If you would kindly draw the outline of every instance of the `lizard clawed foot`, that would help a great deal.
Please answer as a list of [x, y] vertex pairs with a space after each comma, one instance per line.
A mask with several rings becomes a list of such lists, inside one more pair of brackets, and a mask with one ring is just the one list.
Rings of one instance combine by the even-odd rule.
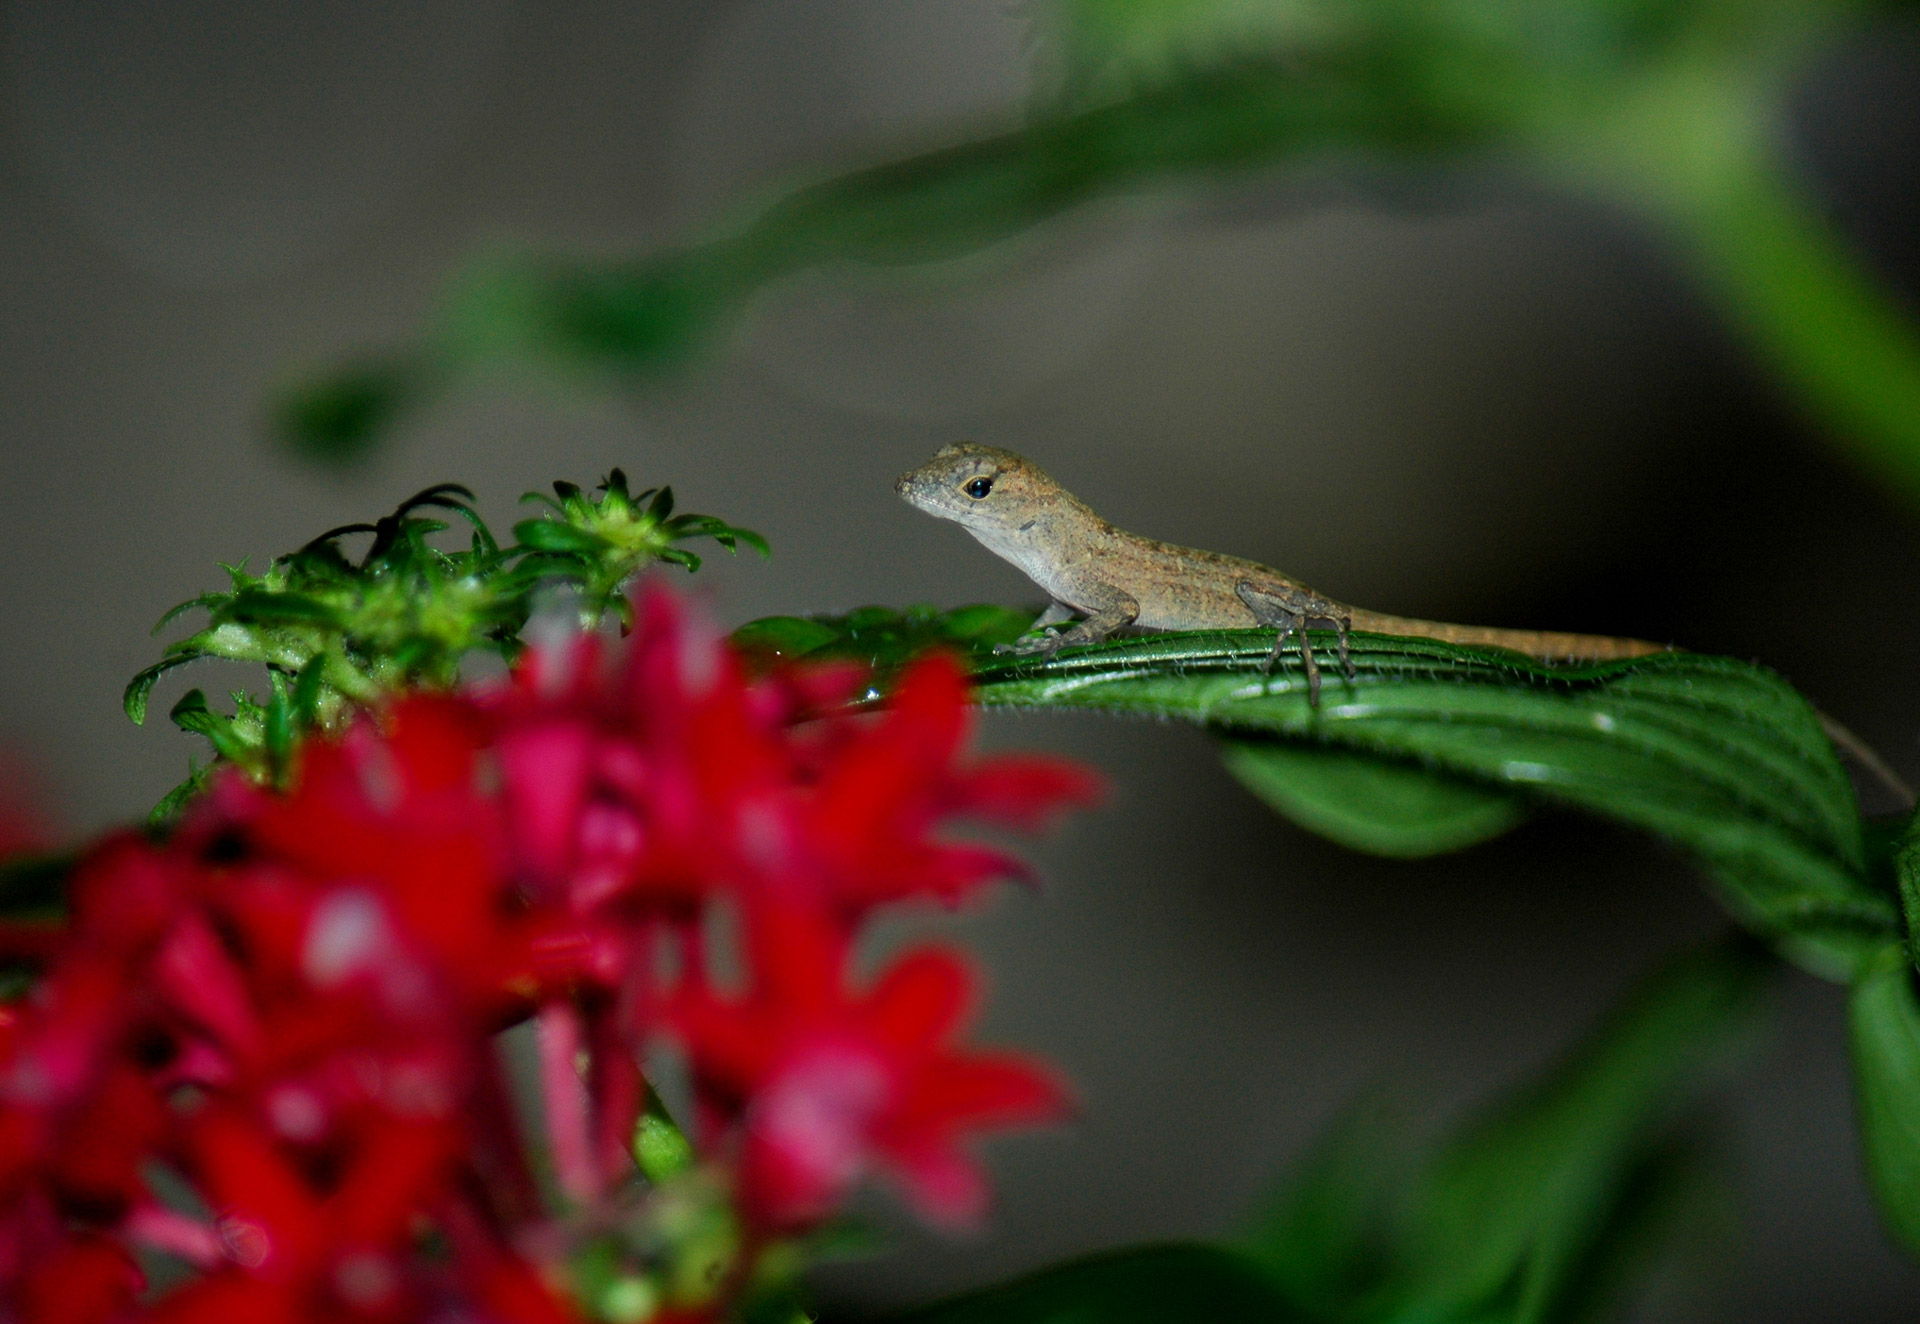
[[1050, 625], [1013, 642], [993, 645], [993, 654], [1000, 655], [1028, 656], [1038, 654], [1050, 656], [1065, 644], [1061, 631]]
[[1318, 708], [1321, 684], [1319, 668], [1306, 629], [1309, 619], [1326, 619], [1336, 626], [1338, 658], [1346, 678], [1353, 681], [1357, 674], [1349, 653], [1350, 616], [1329, 600], [1297, 588], [1279, 592], [1248, 581], [1236, 584], [1236, 593], [1260, 624], [1274, 627], [1277, 631], [1272, 649], [1263, 663], [1263, 673], [1270, 674], [1279, 661], [1289, 636], [1297, 636], [1307, 681], [1310, 707]]

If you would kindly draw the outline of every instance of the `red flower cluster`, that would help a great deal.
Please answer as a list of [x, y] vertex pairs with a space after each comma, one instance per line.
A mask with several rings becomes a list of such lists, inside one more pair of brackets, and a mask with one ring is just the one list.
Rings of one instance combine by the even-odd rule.
[[[638, 636], [617, 656], [589, 636], [538, 649], [494, 692], [410, 699], [334, 741], [310, 743], [289, 794], [221, 779], [167, 843], [121, 835], [93, 848], [74, 876], [65, 926], [6, 930], [11, 950], [44, 966], [27, 999], [0, 1010], [0, 1319], [55, 1321], [566, 1321], [615, 1259], [627, 1317], [710, 1318], [747, 1286], [759, 1247], [829, 1216], [857, 1181], [884, 1169], [930, 1217], [961, 1222], [979, 1214], [985, 1189], [961, 1142], [979, 1129], [1058, 1115], [1060, 1088], [1028, 1062], [956, 1047], [972, 981], [957, 956], [936, 948], [904, 955], [869, 983], [854, 979], [850, 949], [874, 906], [923, 895], [951, 901], [1020, 868], [1010, 857], [935, 835], [956, 814], [1028, 826], [1095, 791], [1081, 770], [1038, 758], [963, 762], [964, 685], [952, 662], [931, 657], [905, 673], [879, 716], [820, 716], [858, 677], [822, 668], [750, 680], [727, 645], [657, 589], [641, 600]], [[703, 1188], [722, 1192], [734, 1247], [690, 1290], [673, 1282], [671, 1234], [643, 1228], [652, 1204], [632, 1149], [648, 1094], [642, 1056], [655, 1039], [673, 1043], [692, 1070]], [[533, 1156], [496, 1032], [530, 1020], [538, 1051], [545, 1162]], [[182, 1286], [148, 1289], [135, 1250], [188, 1266]]]

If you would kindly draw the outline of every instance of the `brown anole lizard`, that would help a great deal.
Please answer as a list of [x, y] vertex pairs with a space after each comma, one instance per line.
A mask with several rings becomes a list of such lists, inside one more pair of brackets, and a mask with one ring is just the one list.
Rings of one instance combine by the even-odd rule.
[[[1034, 624], [1040, 635], [1000, 649], [1023, 654], [1048, 654], [1070, 645], [1097, 642], [1123, 627], [1175, 630], [1267, 627], [1279, 631], [1266, 664], [1272, 668], [1290, 635], [1298, 639], [1312, 705], [1318, 704], [1321, 677], [1305, 627], [1322, 620], [1337, 629], [1339, 658], [1350, 679], [1347, 634], [1355, 630], [1509, 649], [1542, 660], [1593, 661], [1635, 657], [1664, 650], [1663, 646], [1637, 639], [1459, 625], [1381, 614], [1336, 601], [1269, 567], [1236, 557], [1164, 543], [1120, 530], [1075, 498], [1032, 462], [1009, 450], [969, 443], [944, 447], [925, 464], [899, 477], [895, 490], [909, 503], [933, 516], [958, 523], [989, 549], [1022, 570], [1053, 598], [1052, 604]], [[1076, 615], [1082, 618], [1063, 631], [1056, 627]]]
[[[958, 523], [986, 547], [1023, 571], [1053, 598], [1034, 625], [1041, 634], [995, 650], [1020, 654], [1049, 654], [1070, 645], [1096, 642], [1129, 625], [1156, 630], [1272, 627], [1278, 632], [1265, 665], [1271, 670], [1290, 635], [1298, 638], [1311, 704], [1317, 708], [1321, 678], [1305, 629], [1314, 620], [1335, 626], [1340, 660], [1349, 680], [1355, 675], [1346, 648], [1350, 629], [1501, 648], [1549, 661], [1603, 661], [1669, 651], [1668, 647], [1637, 639], [1459, 625], [1370, 612], [1336, 601], [1269, 567], [1237, 557], [1165, 543], [1122, 531], [1103, 519], [1023, 456], [1000, 448], [966, 443], [948, 446], [895, 482], [898, 494], [921, 511]], [[1817, 707], [1814, 712], [1830, 739], [1912, 807], [1914, 794], [1869, 745]], [[1082, 618], [1063, 631], [1056, 627], [1077, 615]]]

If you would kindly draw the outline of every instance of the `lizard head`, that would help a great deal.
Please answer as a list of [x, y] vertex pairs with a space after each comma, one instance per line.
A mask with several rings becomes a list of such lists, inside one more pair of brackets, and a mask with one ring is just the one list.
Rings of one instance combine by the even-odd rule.
[[944, 446], [926, 463], [900, 476], [894, 490], [911, 505], [938, 518], [954, 521], [976, 531], [1021, 532], [1062, 493], [1052, 479], [1028, 460], [1008, 450], [971, 443]]

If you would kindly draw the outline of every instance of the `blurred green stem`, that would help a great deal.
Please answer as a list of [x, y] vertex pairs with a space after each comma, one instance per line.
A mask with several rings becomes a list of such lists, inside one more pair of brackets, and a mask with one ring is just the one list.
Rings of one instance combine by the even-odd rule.
[[1693, 250], [1696, 268], [1762, 358], [1825, 426], [1824, 431], [1861, 463], [1910, 499], [1920, 499], [1920, 338], [1912, 318], [1877, 281], [1862, 261], [1817, 213], [1809, 198], [1772, 163], [1756, 162], [1717, 197], [1677, 211], [1672, 217]]
[[804, 268], [840, 263], [899, 264], [954, 258], [1016, 235], [1084, 202], [1128, 191], [1198, 186], [1331, 153], [1433, 158], [1473, 151], [1510, 152], [1547, 178], [1628, 207], [1674, 241], [1738, 331], [1819, 425], [1866, 467], [1920, 500], [1920, 331], [1793, 179], [1782, 142], [1787, 95], [1811, 65], [1875, 11], [1840, 2], [1581, 4], [1382, 3], [1305, 11], [1278, 4], [1263, 44], [1226, 43], [1224, 52], [1178, 36], [1183, 23], [1205, 24], [1206, 0], [1182, 6], [1081, 0], [1093, 49], [1159, 47], [1158, 64], [1114, 71], [1089, 54], [1078, 84], [1100, 98], [1068, 93], [1021, 128], [823, 180], [687, 247], [620, 261], [512, 254], [474, 268], [456, 285], [428, 337], [382, 360], [363, 360], [281, 402], [281, 422], [312, 452], [341, 457], [365, 448], [398, 414], [441, 392], [463, 372], [504, 362], [534, 362], [576, 377], [637, 379], [675, 366], [718, 338], [756, 290]]

